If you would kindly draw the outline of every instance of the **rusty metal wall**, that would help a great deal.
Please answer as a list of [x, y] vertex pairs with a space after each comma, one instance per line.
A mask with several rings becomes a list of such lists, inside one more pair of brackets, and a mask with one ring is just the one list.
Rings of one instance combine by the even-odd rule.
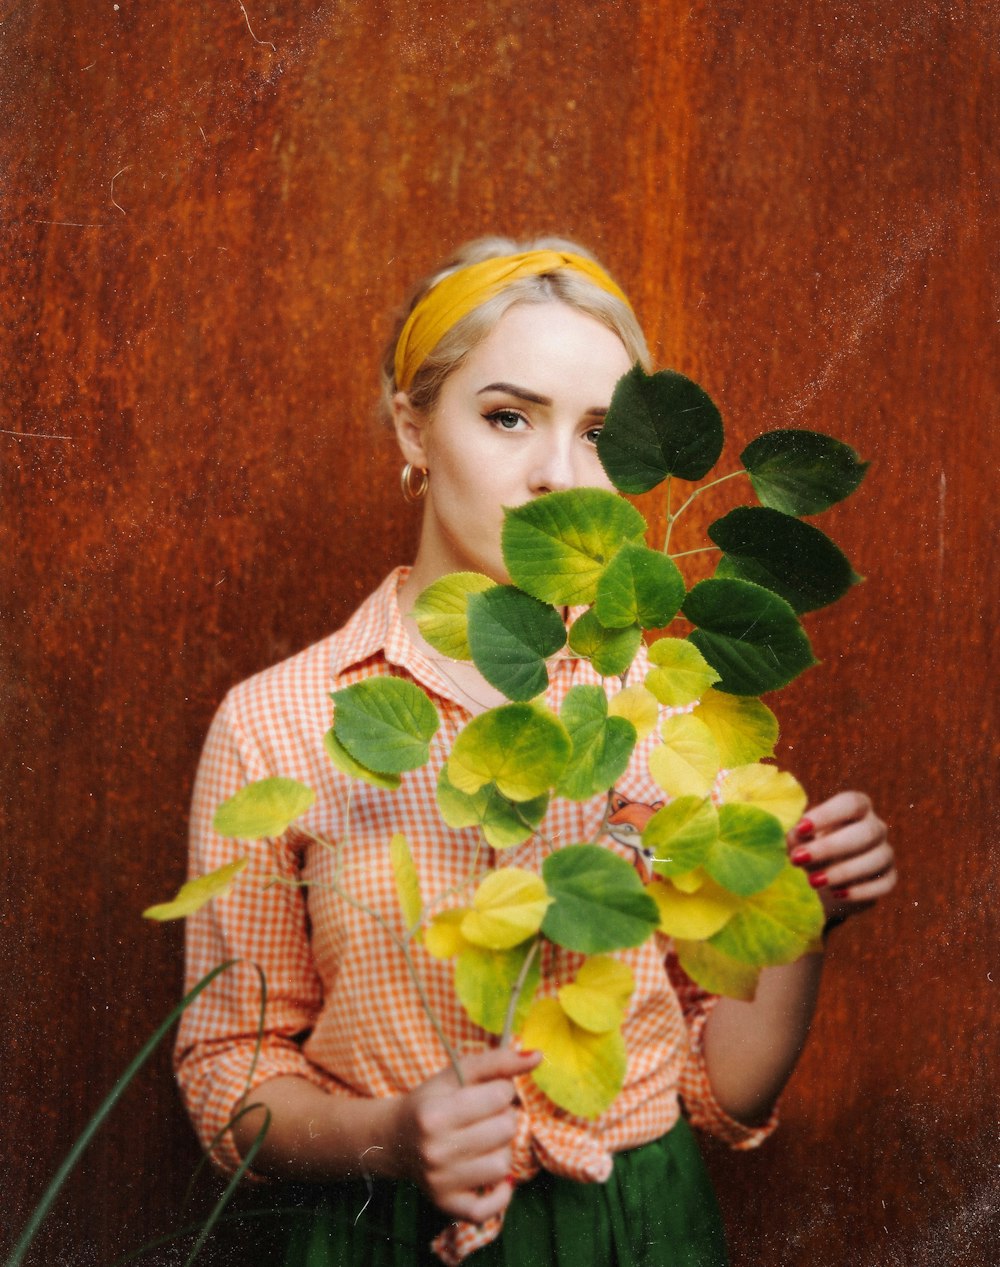
[[[994, 1002], [998, 971], [990, 852], [996, 838], [992, 522], [995, 487], [996, 3], [656, 2], [313, 0], [142, 5], [132, 0], [6, 0], [0, 11], [0, 515], [0, 693], [3, 731], [0, 1058], [3, 1246], [11, 1241], [76, 1132], [179, 992], [180, 930], [144, 925], [138, 913], [182, 878], [186, 806], [202, 735], [227, 686], [333, 629], [414, 543], [415, 517], [395, 496], [398, 458], [374, 418], [377, 361], [393, 310], [412, 281], [456, 243], [484, 232], [569, 232], [601, 252], [632, 294], [661, 360], [698, 377], [721, 402], [737, 451], [756, 432], [783, 424], [831, 429], [874, 460], [865, 488], [827, 522], [868, 582], [810, 624], [823, 664], [781, 697], [785, 761], [818, 797], [846, 784], [870, 789], [892, 824], [906, 878], [882, 915], [845, 928], [833, 944], [822, 1017], [785, 1106], [785, 1130], [753, 1157], [711, 1152], [738, 1267], [761, 1263], [825, 1267], [984, 1263], [998, 1260]], [[94, 1144], [39, 1241], [37, 1263], [101, 1264], [184, 1220], [177, 1207], [197, 1155], [161, 1053]]]

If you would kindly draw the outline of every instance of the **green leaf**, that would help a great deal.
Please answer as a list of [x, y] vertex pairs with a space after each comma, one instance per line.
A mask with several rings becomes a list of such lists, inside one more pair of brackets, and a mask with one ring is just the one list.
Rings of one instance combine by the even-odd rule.
[[860, 461], [855, 449], [827, 435], [807, 430], [779, 429], [762, 435], [745, 448], [740, 458], [763, 505], [793, 515], [810, 515], [820, 513], [851, 494], [861, 483], [870, 463]]
[[560, 615], [552, 606], [541, 602], [513, 586], [495, 586], [487, 592], [472, 595], [468, 602], [468, 639], [474, 663], [487, 681], [514, 701], [527, 701], [544, 692], [549, 680], [545, 660], [566, 645], [566, 630]]
[[648, 650], [649, 661], [654, 667], [647, 673], [645, 684], [661, 704], [670, 707], [682, 707], [699, 700], [712, 684], [719, 680], [719, 675], [690, 641], [674, 637], [664, 637], [653, 642]]
[[420, 891], [418, 875], [408, 843], [404, 835], [398, 833], [393, 835], [390, 841], [390, 857], [398, 898], [403, 914], [405, 925], [408, 931], [414, 928], [420, 923], [423, 907]]
[[501, 541], [504, 561], [513, 583], [539, 600], [561, 606], [589, 604], [594, 601], [598, 580], [605, 566], [623, 544], [643, 538], [647, 523], [636, 509], [612, 492], [588, 487], [549, 493], [514, 509], [506, 509]]
[[609, 563], [598, 580], [594, 611], [601, 624], [608, 628], [620, 628], [637, 624], [646, 629], [664, 627], [676, 616], [686, 592], [684, 580], [675, 563], [662, 553], [639, 543], [630, 543], [623, 546]]
[[519, 1038], [523, 1049], [542, 1051], [543, 1060], [531, 1075], [532, 1079], [554, 1104], [574, 1115], [594, 1119], [611, 1106], [623, 1085], [627, 1062], [625, 1045], [619, 1028], [597, 1035], [577, 1025], [567, 1014], [556, 998], [535, 999]]
[[394, 774], [418, 768], [429, 759], [429, 743], [438, 729], [439, 719], [435, 707], [421, 689], [406, 679], [388, 676], [380, 676], [363, 680], [331, 694], [335, 704], [334, 737], [358, 763], [377, 773]]
[[823, 922], [823, 909], [819, 899], [800, 868], [787, 865], [768, 888], [745, 899], [743, 905], [722, 930], [710, 939], [710, 944], [723, 953], [744, 963], [756, 966], [776, 965], [791, 962], [800, 957], [821, 933]]
[[667, 369], [648, 376], [638, 364], [618, 381], [597, 444], [598, 455], [613, 484], [624, 493], [641, 493], [653, 488], [670, 474], [686, 480], [699, 480], [716, 464], [724, 444], [723, 422], [716, 406], [702, 388], [681, 374]]
[[504, 849], [521, 843], [530, 837], [544, 817], [549, 803], [549, 795], [540, 795], [532, 800], [516, 803], [503, 796], [493, 783], [488, 783], [471, 795], [459, 790], [450, 782], [445, 765], [439, 775], [436, 796], [441, 816], [447, 825], [454, 828], [480, 826], [487, 841], [495, 849]]
[[779, 732], [778, 723], [774, 713], [756, 698], [734, 696], [711, 688], [702, 695], [693, 715], [708, 726], [718, 746], [721, 765], [726, 768], [753, 763], [760, 758], [773, 755]]
[[834, 602], [862, 579], [855, 573], [846, 557], [830, 539], [817, 528], [779, 511], [761, 507], [738, 507], [709, 526], [708, 535], [725, 552], [716, 573], [717, 577], [735, 577], [761, 585], [785, 598], [798, 613], [813, 610]]
[[717, 838], [710, 848], [703, 862], [704, 870], [723, 887], [739, 896], [746, 897], [765, 888], [785, 866], [787, 856], [784, 830], [775, 816], [754, 806], [743, 804], [723, 804], [718, 811], [719, 830]]
[[754, 998], [761, 969], [750, 966], [725, 954], [708, 942], [674, 939], [674, 946], [680, 966], [691, 979], [710, 993], [736, 998], [749, 1002]]
[[151, 906], [142, 912], [142, 917], [160, 922], [185, 918], [199, 910], [210, 901], [228, 891], [248, 863], [250, 858], [244, 856], [209, 873], [184, 883], [171, 901]]
[[440, 653], [452, 659], [469, 660], [472, 656], [467, 637], [467, 603], [470, 595], [484, 592], [494, 587], [496, 582], [484, 575], [471, 572], [458, 572], [444, 576], [421, 592], [412, 610], [412, 614], [424, 639]]
[[306, 785], [291, 778], [273, 777], [251, 783], [243, 787], [216, 810], [213, 820], [213, 829], [221, 836], [254, 839], [280, 836], [291, 824], [311, 807], [315, 800], [315, 793]]
[[656, 874], [669, 877], [684, 874], [699, 866], [718, 837], [719, 828], [718, 813], [709, 799], [695, 796], [680, 796], [659, 810], [651, 817], [642, 834], [643, 848], [653, 851], [652, 868]]
[[591, 609], [580, 615], [570, 628], [569, 645], [574, 653], [588, 659], [597, 673], [606, 677], [623, 675], [630, 666], [635, 657], [642, 639], [642, 631], [637, 625], [622, 629], [606, 629]]
[[401, 785], [401, 776], [397, 774], [382, 774], [368, 769], [355, 760], [337, 739], [332, 728], [324, 734], [323, 742], [325, 751], [335, 766], [350, 778], [359, 778], [386, 790], [395, 790]]
[[608, 715], [608, 701], [603, 689], [596, 685], [579, 685], [569, 689], [559, 715], [571, 739], [572, 749], [569, 763], [556, 788], [557, 794], [573, 800], [584, 800], [609, 789], [625, 771], [638, 738], [635, 727], [622, 717]]
[[686, 617], [698, 627], [688, 637], [720, 675], [719, 689], [733, 694], [755, 696], [784, 686], [816, 662], [809, 641], [792, 607], [782, 599], [765, 588], [738, 579], [710, 579], [699, 583], [689, 592], [682, 609]]
[[553, 899], [542, 925], [543, 934], [558, 945], [586, 954], [598, 954], [641, 945], [656, 929], [660, 918], [654, 901], [646, 894], [639, 876], [629, 863], [609, 850], [588, 843], [562, 848], [544, 860], [542, 872], [548, 892]]
[[[498, 951], [470, 945], [463, 949], [456, 958], [454, 976], [456, 994], [472, 1021], [493, 1034], [503, 1033], [510, 998], [534, 942], [529, 941], [510, 949]], [[514, 1032], [522, 1026], [536, 991], [540, 975], [540, 957], [536, 954], [528, 968], [524, 984], [514, 1017]]]
[[474, 718], [457, 737], [447, 763], [448, 777], [453, 786], [472, 796], [488, 783], [493, 782], [501, 794], [517, 802], [529, 801], [548, 793], [562, 775], [571, 754], [571, 742], [565, 728], [556, 716], [546, 709], [529, 704], [515, 703], [490, 710]]

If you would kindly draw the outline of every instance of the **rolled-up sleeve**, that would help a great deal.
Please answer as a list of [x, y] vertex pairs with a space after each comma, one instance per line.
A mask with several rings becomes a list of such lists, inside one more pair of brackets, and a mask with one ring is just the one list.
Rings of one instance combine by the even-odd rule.
[[198, 877], [245, 856], [250, 860], [231, 889], [188, 918], [186, 929], [186, 988], [188, 992], [220, 963], [231, 962], [183, 1014], [175, 1049], [175, 1069], [184, 1102], [204, 1148], [223, 1169], [233, 1171], [241, 1162], [229, 1126], [249, 1092], [272, 1077], [289, 1074], [301, 1077], [332, 1093], [347, 1093], [337, 1081], [304, 1057], [298, 1041], [312, 1028], [322, 1001], [322, 989], [310, 953], [306, 907], [299, 879], [300, 855], [287, 838], [253, 841], [224, 838], [211, 829], [216, 808], [247, 783], [271, 775], [254, 744], [241, 729], [230, 699], [216, 715], [204, 748], [196, 780], [190, 820], [189, 878]]
[[778, 1113], [776, 1108], [765, 1123], [756, 1127], [748, 1126], [727, 1114], [716, 1098], [707, 1071], [704, 1048], [704, 1030], [712, 1010], [719, 1000], [719, 996], [708, 993], [691, 980], [683, 970], [671, 948], [666, 955], [666, 968], [681, 1006], [687, 1024], [689, 1040], [688, 1056], [682, 1069], [678, 1084], [678, 1093], [683, 1103], [686, 1115], [692, 1124], [720, 1139], [736, 1150], [749, 1150], [762, 1144], [778, 1125]]

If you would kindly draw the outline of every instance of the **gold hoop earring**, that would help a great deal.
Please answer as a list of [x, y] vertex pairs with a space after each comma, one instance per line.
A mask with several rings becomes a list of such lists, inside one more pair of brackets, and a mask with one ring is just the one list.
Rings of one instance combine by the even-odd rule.
[[407, 461], [402, 470], [400, 480], [402, 495], [407, 502], [414, 503], [420, 500], [426, 495], [429, 485], [429, 472], [424, 468], [416, 467]]

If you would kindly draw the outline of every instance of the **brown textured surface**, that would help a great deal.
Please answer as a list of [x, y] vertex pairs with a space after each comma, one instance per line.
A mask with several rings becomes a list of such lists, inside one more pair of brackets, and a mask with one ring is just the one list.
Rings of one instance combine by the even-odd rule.
[[[391, 311], [413, 279], [453, 244], [483, 231], [565, 230], [602, 251], [632, 294], [662, 360], [697, 376], [720, 401], [732, 429], [731, 454], [759, 430], [785, 423], [831, 429], [875, 460], [862, 493], [826, 521], [869, 582], [810, 625], [824, 664], [781, 698], [787, 761], [817, 796], [852, 783], [870, 789], [892, 824], [906, 879], [884, 913], [836, 939], [822, 1017], [786, 1105], [787, 1128], [756, 1156], [711, 1155], [734, 1245], [734, 1264], [876, 1267], [997, 1262], [996, 935], [990, 855], [997, 834], [989, 515], [995, 498], [995, 167], [997, 9], [994, 3], [693, 5], [352, 2], [158, 5], [7, 2], [0, 11], [1, 408], [0, 664], [4, 737], [2, 917], [2, 1245], [13, 1237], [78, 1128], [178, 993], [180, 930], [143, 925], [138, 913], [182, 878], [186, 803], [202, 734], [226, 686], [330, 630], [412, 545], [414, 519], [395, 497], [396, 457], [372, 419], [376, 363]], [[57, 1208], [32, 1262], [99, 1265], [172, 1224], [196, 1153], [162, 1055], [103, 1132]]]

